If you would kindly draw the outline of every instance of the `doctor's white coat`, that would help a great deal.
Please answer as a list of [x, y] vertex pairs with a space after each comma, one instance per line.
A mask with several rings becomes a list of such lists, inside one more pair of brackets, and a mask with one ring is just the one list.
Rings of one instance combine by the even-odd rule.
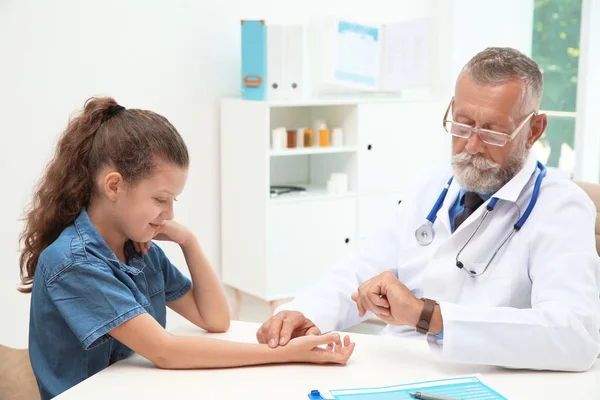
[[[328, 276], [287, 304], [277, 310], [299, 310], [323, 331], [342, 330], [360, 322], [355, 304], [350, 297], [361, 283], [387, 270], [391, 271], [418, 297], [426, 297], [439, 301], [443, 322], [443, 340], [427, 334], [431, 349], [444, 360], [519, 368], [579, 371], [590, 369], [600, 351], [600, 259], [596, 251], [594, 230], [596, 214], [595, 206], [583, 191], [560, 173], [549, 169], [543, 181], [537, 203], [525, 225], [501, 250], [486, 272], [480, 277], [472, 278], [456, 267], [456, 255], [478, 224], [487, 204], [480, 207], [452, 234], [450, 228], [449, 209], [457, 198], [460, 188], [455, 179], [451, 186], [434, 224], [436, 237], [428, 247], [416, 243], [415, 231], [423, 222], [452, 173], [450, 168], [432, 176], [401, 203], [385, 228], [373, 235], [353, 256], [331, 271]], [[531, 152], [522, 170], [494, 195], [500, 199], [460, 258], [467, 268], [481, 271], [500, 243], [510, 231], [529, 203], [537, 174], [535, 156]], [[414, 328], [389, 326], [383, 330], [382, 335], [411, 336], [419, 335]]]

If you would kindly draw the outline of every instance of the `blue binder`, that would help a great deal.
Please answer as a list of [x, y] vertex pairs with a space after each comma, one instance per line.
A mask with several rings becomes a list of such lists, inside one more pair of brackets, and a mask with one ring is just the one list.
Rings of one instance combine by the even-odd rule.
[[250, 100], [265, 100], [267, 91], [266, 88], [267, 63], [266, 42], [266, 26], [264, 20], [241, 20], [241, 46], [242, 50], [241, 59], [241, 94], [243, 99]]

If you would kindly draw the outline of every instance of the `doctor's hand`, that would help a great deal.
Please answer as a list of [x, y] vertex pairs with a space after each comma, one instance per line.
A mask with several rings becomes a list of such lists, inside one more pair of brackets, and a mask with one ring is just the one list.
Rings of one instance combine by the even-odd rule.
[[286, 345], [291, 339], [302, 336], [313, 335], [320, 335], [321, 333], [314, 323], [308, 319], [301, 313], [297, 311], [287, 311], [283, 310], [273, 316], [262, 325], [257, 332], [256, 336], [259, 343], [263, 344], [267, 344], [272, 348]]
[[411, 291], [400, 281], [396, 277], [392, 272], [387, 271], [359, 285], [357, 293], [352, 294], [352, 300], [356, 302], [357, 308], [361, 318], [369, 311], [373, 312], [377, 317], [388, 324], [402, 326], [416, 326], [418, 322], [423, 306], [423, 301], [417, 299]]

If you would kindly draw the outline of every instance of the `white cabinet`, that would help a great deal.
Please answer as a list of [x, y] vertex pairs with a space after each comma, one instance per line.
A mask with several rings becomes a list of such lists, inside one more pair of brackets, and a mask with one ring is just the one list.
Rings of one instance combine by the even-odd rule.
[[414, 184], [413, 179], [417, 177], [419, 169], [428, 168], [434, 163], [449, 159], [450, 151], [450, 136], [443, 130], [442, 123], [444, 109], [439, 101], [420, 101], [416, 102], [388, 103], [379, 104], [373, 103], [358, 105], [358, 122], [360, 158], [358, 169], [358, 176], [361, 193], [396, 192], [404, 192]]
[[272, 207], [269, 217], [269, 233], [270, 241], [267, 246], [269, 255], [268, 292], [279, 293], [292, 297], [297, 291], [307, 288], [323, 275], [333, 266], [350, 253], [355, 246], [356, 238], [355, 214], [356, 214], [355, 199], [351, 198], [325, 199], [321, 201], [312, 201], [276, 204]]
[[358, 239], [360, 243], [365, 240], [368, 236], [378, 229], [380, 229], [393, 218], [396, 209], [402, 200], [403, 194], [399, 193], [391, 193], [372, 195], [366, 195], [358, 197], [358, 224], [357, 228], [359, 233]]
[[[391, 217], [404, 192], [411, 184], [417, 170], [425, 162], [428, 168], [436, 164], [447, 165], [450, 156], [449, 135], [443, 131], [441, 121], [447, 100], [410, 101], [403, 99], [340, 99], [303, 101], [246, 101], [238, 99], [223, 99], [221, 107], [221, 236], [222, 279], [228, 286], [267, 301], [290, 298], [311, 285], [353, 251], [367, 235]], [[329, 128], [340, 127], [344, 133], [343, 147], [280, 148], [272, 151], [271, 131], [281, 126], [293, 131], [299, 128], [312, 128], [315, 120], [325, 120]], [[347, 192], [335, 194], [327, 191], [327, 182], [332, 173], [344, 173], [348, 179]], [[282, 194], [272, 198], [269, 190], [272, 185], [291, 185], [303, 187], [305, 192]]]

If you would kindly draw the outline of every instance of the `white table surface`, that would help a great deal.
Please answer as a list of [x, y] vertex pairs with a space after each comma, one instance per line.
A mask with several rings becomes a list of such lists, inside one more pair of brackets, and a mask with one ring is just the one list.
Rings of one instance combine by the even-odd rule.
[[[375, 336], [351, 333], [351, 337], [357, 344], [353, 355], [346, 366], [325, 366], [302, 364], [261, 366], [215, 370], [160, 370], [147, 360], [137, 354], [113, 365], [55, 398], [59, 400], [154, 399], [255, 399], [259, 400], [306, 399], [311, 389], [332, 389], [383, 386], [419, 381], [482, 373], [482, 380], [510, 400], [555, 399], [600, 399], [600, 359], [590, 371], [583, 373], [566, 373], [511, 370], [494, 367], [449, 363], [440, 361], [431, 353], [426, 341]], [[169, 321], [168, 330], [174, 334], [196, 336], [202, 335], [236, 341], [254, 343], [259, 324], [234, 321], [228, 333], [218, 335], [207, 334], [182, 319]]]

